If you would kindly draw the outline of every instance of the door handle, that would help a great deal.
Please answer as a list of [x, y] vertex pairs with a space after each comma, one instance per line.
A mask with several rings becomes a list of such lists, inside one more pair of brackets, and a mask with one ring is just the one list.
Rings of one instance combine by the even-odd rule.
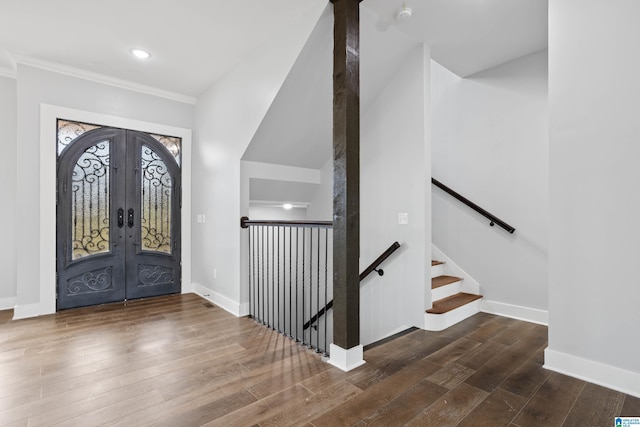
[[124, 212], [123, 208], [119, 208], [117, 212], [117, 219], [118, 227], [121, 228], [123, 227], [124, 223]]
[[128, 224], [129, 228], [132, 228], [134, 224], [134, 212], [133, 208], [129, 208], [128, 211]]

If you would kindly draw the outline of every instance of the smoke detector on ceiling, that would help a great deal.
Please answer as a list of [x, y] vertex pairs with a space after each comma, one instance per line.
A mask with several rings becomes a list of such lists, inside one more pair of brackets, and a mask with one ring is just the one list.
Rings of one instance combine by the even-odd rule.
[[409, 20], [411, 18], [412, 14], [412, 9], [408, 7], [407, 7], [406, 3], [404, 3], [402, 8], [397, 12], [396, 19], [400, 22], [405, 22]]

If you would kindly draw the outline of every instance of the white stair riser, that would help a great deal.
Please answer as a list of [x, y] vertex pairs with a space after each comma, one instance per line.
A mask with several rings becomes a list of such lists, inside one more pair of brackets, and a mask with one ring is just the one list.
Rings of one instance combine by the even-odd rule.
[[440, 264], [434, 266], [433, 264], [431, 267], [431, 278], [432, 278], [446, 274], [444, 272], [444, 264]]
[[437, 301], [456, 294], [462, 291], [462, 281], [457, 281], [437, 288], [432, 290], [432, 301]]
[[480, 298], [453, 310], [443, 314], [437, 314], [425, 313], [425, 330], [434, 331], [441, 331], [475, 314], [480, 312], [482, 298]]

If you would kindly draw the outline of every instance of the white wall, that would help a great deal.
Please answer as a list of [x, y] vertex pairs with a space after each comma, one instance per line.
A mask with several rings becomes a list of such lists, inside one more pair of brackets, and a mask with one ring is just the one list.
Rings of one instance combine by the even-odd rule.
[[265, 41], [266, 45], [218, 81], [199, 98], [196, 110], [196, 139], [194, 147], [194, 163], [193, 210], [195, 214], [206, 214], [207, 222], [194, 228], [193, 251], [193, 279], [201, 289], [207, 289], [213, 300], [236, 315], [246, 313], [247, 307], [242, 306], [248, 299], [246, 277], [240, 273], [248, 270], [241, 265], [241, 252], [247, 239], [241, 239], [239, 221], [241, 216], [248, 214], [248, 197], [241, 197], [241, 158], [313, 28], [329, 2], [319, 1], [311, 7], [308, 14], [292, 23], [290, 28], [282, 28], [280, 34], [272, 40]]
[[498, 226], [490, 227], [489, 221], [442, 191], [434, 187], [432, 194], [433, 206], [433, 243], [478, 282], [489, 311], [546, 323], [547, 317], [548, 229], [548, 100], [547, 51], [542, 51], [507, 63], [463, 80], [432, 61], [433, 120], [432, 151], [433, 177], [516, 228], [513, 236]]
[[119, 117], [186, 128], [192, 128], [194, 106], [114, 87], [19, 64], [17, 78], [17, 143], [17, 208], [18, 212], [17, 231], [17, 296], [16, 315], [19, 311], [25, 315], [37, 314], [40, 295], [39, 258], [38, 246], [40, 230], [40, 179], [38, 167], [40, 144], [40, 104], [48, 104]]
[[4, 183], [0, 187], [0, 198], [4, 207], [0, 211], [0, 224], [5, 224], [3, 231], [2, 245], [0, 245], [0, 269], [3, 273], [3, 277], [0, 281], [0, 310], [11, 308], [14, 306], [16, 298], [16, 222], [17, 175], [16, 162], [17, 138], [17, 83], [15, 79], [0, 76], [0, 140], [0, 182]]
[[254, 206], [250, 206], [249, 211], [249, 218], [256, 220], [279, 220], [283, 221], [300, 220], [307, 220], [307, 207], [296, 207], [287, 210], [281, 207]]
[[[385, 276], [379, 276], [374, 273], [363, 281], [361, 289], [361, 343], [367, 344], [411, 326], [423, 326], [425, 308], [431, 302], [426, 300], [427, 262], [430, 256], [430, 187], [427, 183], [430, 172], [429, 110], [430, 52], [428, 47], [416, 46], [409, 58], [399, 69], [368, 110], [362, 114], [361, 128], [360, 235], [360, 266], [361, 272], [396, 240], [402, 245], [382, 266]], [[409, 225], [398, 225], [398, 213], [409, 213]]]
[[311, 220], [326, 221], [333, 221], [333, 158], [330, 158], [320, 170], [320, 184], [313, 195], [307, 210], [308, 218]]
[[629, 0], [550, 0], [549, 68], [550, 124], [550, 212], [549, 343], [544, 366], [640, 396], [640, 289], [637, 266], [640, 259], [640, 167], [640, 122], [639, 118], [640, 82], [640, 25], [640, 2]]

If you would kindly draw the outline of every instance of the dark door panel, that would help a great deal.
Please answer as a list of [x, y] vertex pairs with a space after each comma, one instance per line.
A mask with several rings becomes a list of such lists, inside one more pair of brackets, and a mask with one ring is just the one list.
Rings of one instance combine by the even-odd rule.
[[180, 277], [180, 264], [181, 256], [180, 245], [181, 235], [180, 230], [180, 169], [169, 151], [149, 135], [137, 132], [129, 132], [127, 144], [128, 152], [127, 159], [135, 163], [135, 167], [128, 168], [128, 182], [134, 182], [127, 194], [127, 206], [133, 211], [127, 226], [129, 239], [127, 245], [127, 298], [131, 299], [179, 292], [181, 288]]

